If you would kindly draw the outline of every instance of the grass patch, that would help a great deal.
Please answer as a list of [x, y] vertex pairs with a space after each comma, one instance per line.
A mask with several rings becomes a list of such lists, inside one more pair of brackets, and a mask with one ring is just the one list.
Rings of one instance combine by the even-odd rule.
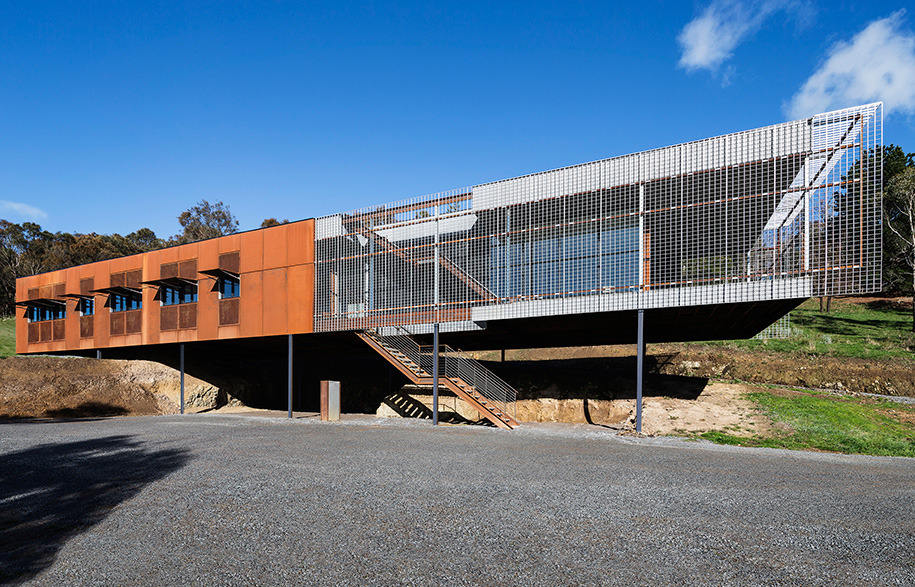
[[915, 408], [897, 403], [860, 398], [832, 397], [823, 394], [754, 392], [746, 395], [781, 430], [765, 436], [740, 437], [721, 431], [709, 431], [698, 436], [716, 443], [745, 446], [781, 448], [797, 450], [814, 450], [852, 454], [915, 457]]
[[818, 299], [810, 299], [791, 312], [792, 336], [787, 339], [753, 340], [737, 340], [708, 344], [712, 345], [797, 355], [847, 357], [874, 359], [903, 359], [911, 362], [915, 348], [915, 335], [912, 331], [912, 313], [910, 309], [877, 303], [860, 303], [854, 298], [835, 300], [833, 310], [828, 314], [819, 311]]
[[11, 316], [9, 317], [0, 317], [0, 356], [11, 356], [16, 354], [15, 349], [15, 318]]

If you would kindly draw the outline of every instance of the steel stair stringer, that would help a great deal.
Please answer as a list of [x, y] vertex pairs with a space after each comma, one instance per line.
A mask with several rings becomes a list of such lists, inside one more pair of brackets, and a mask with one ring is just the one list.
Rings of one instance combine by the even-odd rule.
[[[433, 385], [433, 376], [421, 365], [422, 361], [420, 347], [408, 336], [391, 337], [399, 339], [397, 344], [385, 343], [385, 338], [371, 331], [357, 331], [356, 335], [412, 382], [419, 385]], [[448, 389], [475, 409], [484, 417], [498, 427], [510, 430], [518, 426], [518, 422], [499, 402], [488, 399], [483, 392], [459, 377], [440, 376], [439, 384]], [[479, 369], [486, 368], [476, 363]]]

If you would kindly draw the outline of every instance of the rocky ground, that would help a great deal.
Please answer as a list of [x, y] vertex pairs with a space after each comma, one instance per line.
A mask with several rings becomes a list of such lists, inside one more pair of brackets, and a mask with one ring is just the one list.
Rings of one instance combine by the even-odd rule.
[[[751, 434], [765, 431], [769, 426], [768, 420], [754, 409], [754, 405], [743, 397], [746, 392], [759, 389], [759, 386], [712, 381], [707, 384], [697, 396], [688, 398], [665, 394], [643, 398], [642, 431], [650, 434], [698, 433], [714, 429], [727, 429], [735, 434]], [[520, 422], [558, 422], [594, 425], [623, 431], [635, 429], [635, 398], [601, 399], [567, 399], [543, 397], [534, 399], [521, 399], [516, 402], [516, 416]], [[406, 416], [429, 418], [431, 414], [432, 397], [425, 392], [406, 389], [399, 393], [386, 397], [376, 415], [388, 417]], [[481, 421], [479, 414], [455, 396], [444, 395], [440, 399], [440, 419], [444, 422], [463, 423]]]

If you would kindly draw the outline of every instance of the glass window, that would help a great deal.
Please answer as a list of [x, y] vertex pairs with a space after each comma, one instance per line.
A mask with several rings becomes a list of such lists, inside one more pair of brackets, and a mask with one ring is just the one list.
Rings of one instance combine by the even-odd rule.
[[109, 301], [111, 312], [117, 312], [141, 309], [142, 307], [142, 296], [138, 293], [131, 293], [129, 294], [111, 294]]
[[65, 306], [63, 304], [50, 307], [45, 306], [39, 307], [28, 307], [27, 312], [27, 317], [29, 322], [35, 322], [62, 319], [66, 318], [66, 311]]
[[95, 302], [94, 298], [80, 298], [77, 307], [82, 316], [89, 316], [94, 315]]
[[197, 286], [196, 282], [177, 286], [160, 286], [160, 301], [163, 306], [193, 303], [198, 301]]
[[219, 277], [218, 287], [220, 299], [240, 297], [240, 281], [238, 277], [227, 276]]

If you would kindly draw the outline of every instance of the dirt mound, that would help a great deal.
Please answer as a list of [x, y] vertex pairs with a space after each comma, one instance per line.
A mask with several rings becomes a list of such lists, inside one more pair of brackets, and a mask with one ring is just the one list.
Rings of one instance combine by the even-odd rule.
[[[123, 415], [149, 415], [177, 413], [179, 409], [180, 383], [179, 372], [156, 362], [34, 356], [0, 358], [0, 418], [67, 417], [97, 417]], [[206, 382], [187, 376], [185, 388], [186, 406], [195, 411], [218, 406], [219, 390]]]

